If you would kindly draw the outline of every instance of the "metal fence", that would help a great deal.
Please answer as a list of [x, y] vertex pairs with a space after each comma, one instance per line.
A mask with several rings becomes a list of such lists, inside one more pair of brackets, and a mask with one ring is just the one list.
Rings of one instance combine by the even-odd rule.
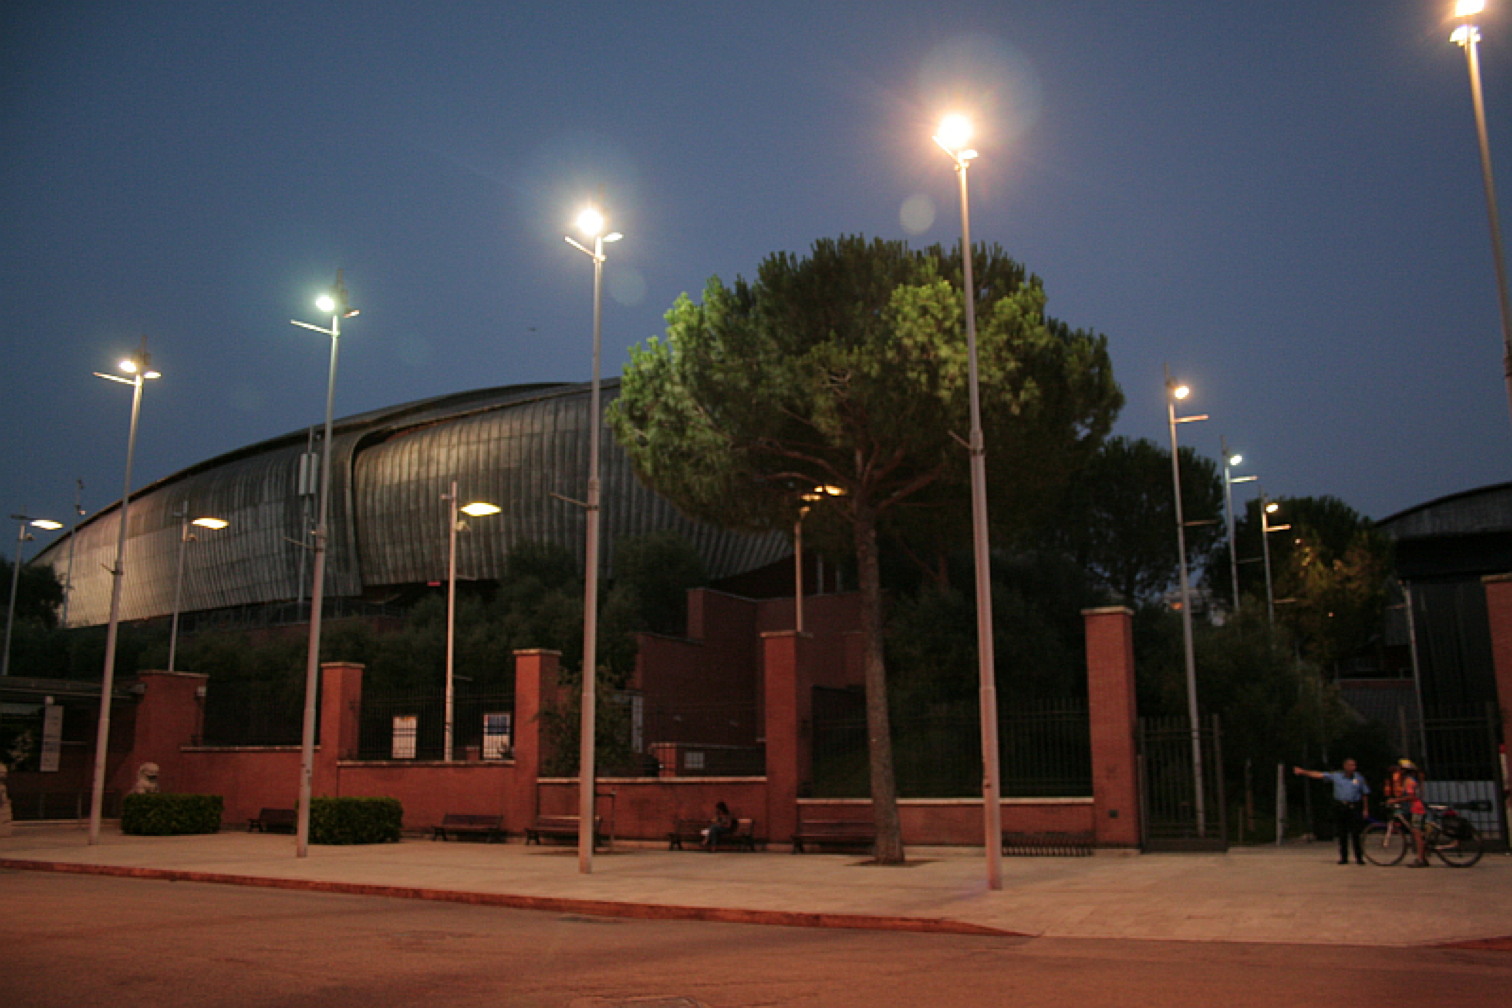
[[[445, 758], [445, 697], [426, 693], [373, 696], [363, 696], [357, 758], [368, 760], [441, 760]], [[513, 694], [468, 694], [459, 692], [453, 703], [453, 745], [452, 760], [511, 758], [514, 750]]]
[[1192, 742], [1192, 726], [1186, 717], [1140, 718], [1139, 743], [1140, 784], [1145, 848], [1151, 850], [1224, 850], [1227, 846], [1220, 727], [1216, 715], [1200, 724], [1198, 735], [1202, 758], [1202, 804], [1196, 802], [1197, 791]]
[[304, 700], [302, 677], [297, 685], [288, 681], [219, 680], [212, 676], [206, 687], [203, 728], [199, 743], [210, 746], [284, 746], [301, 744]]
[[[1064, 797], [1092, 795], [1092, 780], [1088, 714], [1085, 701], [1063, 700], [1000, 708], [998, 721], [1001, 791], [1007, 797]], [[982, 778], [980, 720], [974, 704], [941, 706], [922, 714], [894, 716], [891, 723], [895, 777], [900, 798], [979, 798]], [[834, 704], [817, 705], [813, 726], [813, 793], [815, 797], [864, 797], [870, 793], [868, 739], [865, 716], [821, 714], [818, 708]]]

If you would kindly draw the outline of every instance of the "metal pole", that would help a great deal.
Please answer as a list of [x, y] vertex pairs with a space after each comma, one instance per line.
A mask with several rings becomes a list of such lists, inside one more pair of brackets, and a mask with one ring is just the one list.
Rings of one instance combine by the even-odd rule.
[[1231, 462], [1232, 456], [1226, 444], [1226, 439], [1220, 437], [1220, 446], [1224, 462], [1224, 476], [1226, 531], [1230, 557], [1232, 601], [1233, 611], [1237, 612], [1240, 602], [1236, 540], [1236, 518], [1234, 512], [1232, 486], [1234, 481], [1231, 476]]
[[1194, 805], [1197, 834], [1200, 838], [1206, 836], [1206, 819], [1203, 766], [1195, 668], [1195, 659], [1191, 611], [1191, 601], [1185, 542], [1185, 524], [1183, 512], [1175, 404], [1171, 394], [1172, 382], [1167, 368], [1166, 379], [1176, 523], [1178, 543], [1179, 580], [1187, 699], [1191, 739], [1192, 765], [1194, 781]]
[[1000, 769], [992, 611], [990, 559], [984, 437], [981, 419], [972, 245], [970, 235], [969, 196], [967, 170], [969, 162], [955, 155], [955, 166], [959, 181], [962, 239], [963, 301], [968, 349], [970, 427], [969, 441], [980, 707], [980, 726], [983, 767], [983, 822], [987, 885], [992, 890], [1002, 889], [1002, 842]]
[[85, 514], [81, 501], [83, 486], [82, 479], [76, 479], [76, 495], [74, 507], [75, 514], [69, 537], [69, 545], [64, 584], [64, 595], [59, 626], [67, 628], [70, 602], [73, 586], [72, 575], [79, 518]]
[[137, 430], [143, 391], [145, 360], [133, 375], [133, 392], [123, 492], [119, 514], [119, 523], [115, 561], [111, 570], [112, 582], [102, 678], [89, 816], [88, 843], [92, 845], [99, 843], [109, 738], [110, 720], [119, 625], [119, 615], [123, 583], [129, 511], [131, 479]]
[[333, 311], [330, 333], [331, 341], [317, 525], [315, 529], [309, 640], [307, 655], [305, 695], [302, 730], [301, 763], [297, 808], [296, 857], [308, 856], [317, 696], [320, 676], [320, 642], [322, 623], [325, 563], [327, 550], [334, 397], [340, 335], [339, 322], [346, 307], [344, 294], [338, 274], [337, 303]]
[[804, 628], [803, 597], [804, 586], [803, 569], [802, 525], [804, 517], [808, 511], [808, 507], [801, 507], [797, 518], [795, 522], [794, 533], [795, 550], [794, 555], [795, 577], [795, 632], [802, 635]]
[[444, 726], [444, 762], [453, 760], [454, 736], [454, 630], [455, 621], [457, 518], [458, 485], [454, 478], [450, 485], [450, 494], [442, 499], [447, 500], [448, 530], [448, 583], [446, 628]]
[[1260, 508], [1263, 554], [1268, 624], [1274, 626], [1274, 605], [1272, 575], [1272, 569], [1269, 546], [1268, 506], [1269, 502], [1268, 498], [1262, 493], [1260, 500]]
[[1504, 379], [1510, 411], [1512, 409], [1512, 304], [1509, 300], [1507, 275], [1488, 135], [1478, 54], [1479, 30], [1475, 25], [1466, 24], [1451, 37], [1465, 50], [1479, 146], [1480, 159], [1491, 238], [1501, 324], [1503, 348]]
[[27, 518], [14, 515], [11, 518], [20, 520], [18, 531], [15, 562], [13, 566], [7, 615], [3, 655], [0, 659], [0, 676], [9, 675], [9, 666], [14, 615], [19, 583], [19, 574], [21, 567], [23, 545], [27, 538], [26, 527]]
[[178, 635], [185, 554], [187, 544], [192, 537], [189, 532], [189, 526], [187, 502], [181, 506], [181, 536], [178, 550], [174, 600], [171, 627], [167, 672], [175, 671], [176, 649]]
[[586, 508], [586, 532], [579, 782], [580, 786], [579, 873], [592, 873], [595, 832], [594, 816], [596, 784], [595, 766], [596, 696], [596, 641], [600, 507], [600, 367], [603, 252], [603, 235], [595, 235], [593, 255], [594, 266], [592, 375], [590, 407], [590, 453]]

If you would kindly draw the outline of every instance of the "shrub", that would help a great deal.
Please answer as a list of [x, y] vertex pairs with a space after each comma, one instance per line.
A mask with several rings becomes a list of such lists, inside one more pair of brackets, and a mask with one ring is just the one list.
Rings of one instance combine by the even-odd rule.
[[146, 793], [125, 795], [122, 805], [121, 829], [123, 833], [137, 835], [172, 835], [214, 833], [220, 829], [224, 800], [218, 795]]
[[396, 799], [384, 797], [342, 797], [338, 798], [313, 798], [310, 807], [310, 842], [318, 844], [359, 844], [399, 841], [402, 818], [402, 804]]

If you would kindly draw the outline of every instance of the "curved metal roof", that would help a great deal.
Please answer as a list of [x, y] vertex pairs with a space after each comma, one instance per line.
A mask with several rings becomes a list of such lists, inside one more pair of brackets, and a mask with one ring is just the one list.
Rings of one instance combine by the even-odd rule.
[[[353, 598], [394, 586], [438, 581], [446, 576], [448, 505], [441, 499], [456, 478], [462, 500], [490, 500], [503, 508], [501, 514], [475, 519], [458, 538], [458, 578], [498, 579], [510, 550], [530, 540], [562, 543], [583, 558], [584, 522], [581, 508], [569, 501], [587, 496], [589, 384], [512, 385], [446, 395], [347, 417], [335, 423], [326, 594]], [[313, 522], [316, 498], [299, 493], [298, 473], [309, 435], [301, 430], [212, 458], [147, 486], [131, 498], [121, 618], [131, 620], [166, 615], [173, 610], [180, 547], [181, 513], [212, 514], [230, 521], [223, 531], [199, 531], [184, 550], [181, 608], [184, 612], [290, 601], [308, 593], [306, 531]], [[691, 521], [640, 483], [606, 425], [602, 444], [602, 543], [606, 565], [618, 538], [671, 528], [687, 538], [703, 556], [711, 577], [721, 578], [767, 565], [789, 552], [785, 537], [739, 535]], [[74, 537], [68, 625], [91, 625], [106, 622], [120, 510], [118, 501], [81, 524]], [[62, 536], [36, 558], [64, 575], [69, 562], [70, 536]], [[618, 393], [617, 380], [602, 385], [606, 402]]]

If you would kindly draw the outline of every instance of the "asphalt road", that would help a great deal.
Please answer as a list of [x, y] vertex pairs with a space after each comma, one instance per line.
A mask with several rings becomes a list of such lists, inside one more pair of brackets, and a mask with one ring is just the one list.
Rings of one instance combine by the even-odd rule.
[[1372, 1006], [1431, 1000], [1462, 1006], [1503, 1005], [1512, 984], [1512, 952], [1466, 950], [1008, 938], [594, 918], [453, 904], [174, 882], [0, 871], [0, 1003], [11, 1008], [216, 1008], [220, 1006], [314, 1006], [334, 1008], [517, 1006], [546, 1008], [798, 1006], [985, 1005], [1017, 1008], [1131, 1006]]

